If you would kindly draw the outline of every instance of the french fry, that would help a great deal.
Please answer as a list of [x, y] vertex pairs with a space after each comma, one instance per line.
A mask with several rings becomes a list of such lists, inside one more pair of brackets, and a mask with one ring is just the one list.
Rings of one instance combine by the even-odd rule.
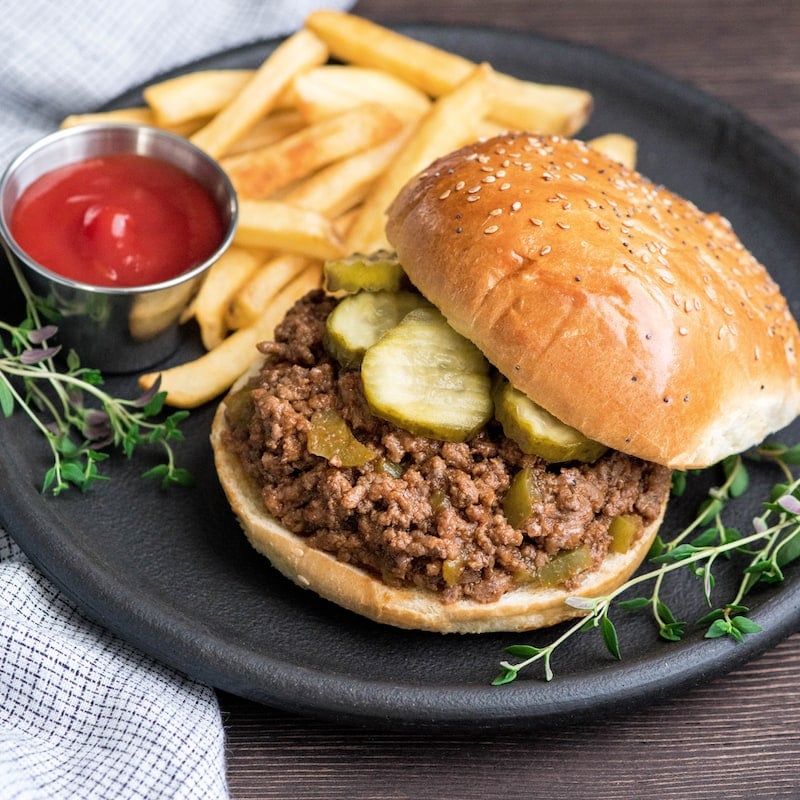
[[297, 132], [306, 126], [306, 121], [296, 109], [279, 109], [274, 111], [254, 124], [242, 137], [232, 144], [229, 150], [229, 156], [237, 155], [271, 145], [280, 140]]
[[246, 247], [262, 248], [267, 250], [296, 253], [322, 259], [344, 255], [344, 247], [330, 219], [312, 210], [299, 208], [280, 201], [268, 200], [241, 200], [239, 204], [239, 219], [233, 243]]
[[158, 123], [163, 126], [174, 125], [198, 118], [211, 117], [231, 101], [252, 77], [254, 71], [243, 69], [222, 69], [218, 70], [201, 70], [188, 73], [147, 86], [143, 91], [144, 100], [152, 110]]
[[161, 126], [150, 108], [142, 107], [133, 107], [135, 108], [118, 109], [102, 112], [69, 115], [63, 120], [60, 127], [67, 128], [85, 124], [98, 124], [115, 123], [142, 125], [148, 125], [162, 128], [179, 136], [188, 137], [202, 126], [208, 120], [203, 118], [189, 121], [169, 126]]
[[[465, 79], [475, 65], [468, 59], [414, 39], [352, 14], [330, 10], [320, 10], [311, 13], [306, 20], [306, 28], [312, 30], [326, 43], [334, 57], [353, 64], [381, 69], [401, 78], [434, 97], [446, 94]], [[572, 135], [584, 124], [592, 110], [592, 97], [590, 93], [575, 87], [538, 84], [497, 73], [490, 100], [491, 111], [488, 115], [507, 127], [547, 134]]]
[[380, 102], [405, 122], [417, 121], [430, 107], [430, 99], [424, 92], [388, 72], [381, 70], [343, 65], [330, 64], [309, 70], [295, 77], [289, 94], [292, 102], [310, 123], [365, 103]]
[[590, 93], [575, 87], [547, 85], [522, 80], [500, 73], [496, 73], [491, 102], [491, 109], [488, 116], [510, 129], [529, 131], [537, 133], [571, 137], [585, 125], [593, 109], [593, 100]]
[[283, 202], [301, 207], [315, 210], [331, 218], [335, 218], [362, 202], [371, 186], [390, 164], [408, 138], [411, 128], [408, 126], [398, 134], [378, 145], [336, 162], [321, 170], [295, 186], [283, 196]]
[[202, 342], [205, 348], [210, 350], [220, 344], [228, 332], [226, 317], [228, 306], [238, 290], [266, 259], [266, 253], [235, 246], [231, 246], [211, 267], [207, 272], [203, 282], [184, 316], [183, 321], [190, 315], [195, 318], [199, 326]]
[[486, 106], [491, 85], [492, 69], [484, 64], [473, 68], [465, 81], [448, 94], [438, 99], [414, 130], [398, 155], [373, 186], [351, 226], [345, 243], [347, 252], [365, 252], [388, 247], [384, 232], [386, 211], [397, 193], [408, 180], [436, 158], [459, 147], [474, 137], [474, 127], [480, 119]]
[[280, 291], [297, 276], [313, 263], [313, 259], [302, 255], [283, 253], [263, 262], [250, 277], [236, 291], [228, 306], [225, 322], [228, 328], [235, 330], [252, 324]]
[[125, 123], [151, 125], [156, 125], [155, 117], [151, 109], [144, 107], [130, 107], [132, 108], [117, 109], [109, 111], [69, 115], [62, 120], [60, 127], [65, 128], [72, 127], [83, 124], [104, 123]]
[[630, 169], [635, 169], [637, 160], [637, 154], [638, 146], [636, 140], [623, 134], [615, 133], [610, 133], [591, 139], [587, 143], [590, 147], [603, 153], [609, 157], [616, 160]]
[[332, 56], [346, 63], [383, 70], [397, 76], [431, 96], [436, 97], [452, 91], [453, 85], [461, 82], [474, 66], [468, 59], [396, 32], [362, 17], [344, 12], [323, 9], [311, 12], [305, 20], [305, 27], [313, 32], [326, 43]]
[[234, 98], [215, 115], [210, 122], [191, 137], [192, 142], [216, 159], [225, 155], [231, 145], [255, 124], [262, 117], [275, 107], [282, 93], [297, 74], [307, 69], [323, 64], [328, 58], [328, 50], [318, 37], [305, 28], [283, 41], [265, 60]]
[[309, 126], [273, 144], [257, 150], [221, 159], [220, 163], [230, 178], [240, 197], [256, 199], [263, 198], [326, 165], [383, 141], [400, 130], [401, 121], [385, 107], [377, 103], [358, 106]]
[[166, 403], [176, 408], [192, 409], [212, 400], [225, 392], [241, 374], [245, 372], [256, 357], [256, 345], [261, 341], [272, 338], [276, 327], [292, 304], [311, 289], [321, 285], [321, 267], [315, 262], [298, 275], [276, 295], [254, 324], [236, 331], [226, 338], [216, 347], [196, 359], [158, 373], [147, 373], [140, 376], [138, 383], [143, 390], [149, 389], [160, 375], [161, 379], [160, 389], [166, 392]]

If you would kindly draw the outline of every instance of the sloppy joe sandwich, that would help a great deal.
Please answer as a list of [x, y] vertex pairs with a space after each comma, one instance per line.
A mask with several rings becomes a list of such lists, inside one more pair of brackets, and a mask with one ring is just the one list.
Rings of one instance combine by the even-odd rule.
[[583, 612], [567, 598], [602, 596], [625, 582], [643, 561], [666, 511], [672, 469], [703, 467], [758, 443], [800, 413], [797, 361], [798, 328], [779, 289], [726, 223], [575, 140], [508, 133], [464, 148], [438, 160], [404, 187], [388, 211], [387, 236], [396, 252], [360, 256], [327, 265], [328, 291], [315, 290], [297, 303], [215, 415], [212, 441], [218, 474], [229, 501], [253, 546], [294, 582], [368, 618], [398, 626], [445, 632], [524, 630], [550, 625]]

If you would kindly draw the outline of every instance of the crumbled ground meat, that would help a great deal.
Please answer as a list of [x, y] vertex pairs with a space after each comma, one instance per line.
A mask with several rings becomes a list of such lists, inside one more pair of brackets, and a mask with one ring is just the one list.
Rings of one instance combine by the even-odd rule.
[[[268, 360], [250, 391], [253, 403], [234, 417], [229, 443], [261, 487], [267, 511], [312, 545], [373, 572], [389, 584], [420, 586], [438, 592], [445, 603], [465, 597], [488, 603], [531, 578], [555, 553], [588, 545], [595, 568], [608, 552], [610, 521], [619, 514], [637, 514], [646, 524], [656, 518], [669, 485], [668, 469], [612, 451], [592, 464], [548, 465], [538, 457], [525, 454], [493, 423], [466, 444], [441, 442], [414, 435], [374, 416], [366, 404], [358, 371], [340, 369], [323, 347], [325, 320], [336, 301], [317, 290], [297, 303], [277, 330], [275, 341], [260, 345]], [[377, 457], [360, 467], [343, 468], [308, 452], [307, 437], [313, 412], [325, 409], [336, 409], [359, 441], [376, 451]], [[540, 499], [522, 530], [510, 526], [501, 504], [515, 474], [525, 466], [533, 471]]]

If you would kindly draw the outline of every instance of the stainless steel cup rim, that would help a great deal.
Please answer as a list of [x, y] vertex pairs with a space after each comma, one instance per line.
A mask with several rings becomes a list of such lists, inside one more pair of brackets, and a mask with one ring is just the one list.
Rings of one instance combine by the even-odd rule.
[[[136, 295], [168, 289], [193, 279], [208, 269], [232, 243], [238, 220], [238, 202], [236, 193], [225, 171], [212, 157], [183, 137], [156, 127], [143, 124], [102, 122], [84, 124], [62, 129], [45, 136], [29, 145], [10, 162], [0, 178], [0, 235], [14, 256], [43, 277], [64, 287], [102, 294], [123, 295]], [[172, 278], [158, 283], [135, 286], [100, 286], [73, 280], [54, 271], [32, 258], [15, 240], [10, 229], [6, 199], [9, 188], [23, 167], [45, 151], [72, 140], [90, 139], [94, 136], [104, 138], [110, 143], [115, 136], [134, 144], [133, 148], [116, 149], [110, 146], [100, 153], [92, 151], [81, 152], [78, 144], [74, 151], [75, 157], [56, 164], [53, 168], [73, 163], [94, 154], [134, 153], [154, 156], [183, 168], [195, 177], [195, 172], [184, 165], [192, 159], [209, 171], [219, 189], [216, 199], [226, 221], [225, 235], [215, 251], [203, 262]], [[185, 157], [177, 160], [152, 151], [160, 144]]]

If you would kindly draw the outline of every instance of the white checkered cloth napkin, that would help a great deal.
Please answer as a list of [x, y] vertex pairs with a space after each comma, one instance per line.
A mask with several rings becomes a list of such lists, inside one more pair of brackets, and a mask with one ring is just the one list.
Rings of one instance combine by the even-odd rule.
[[[0, 529], [0, 800], [32, 800], [70, 798], [201, 798], [208, 800], [227, 796], [224, 754], [224, 730], [214, 692], [157, 663], [84, 618], [74, 605], [39, 573], [4, 530]], [[228, 48], [295, 30], [316, 3], [309, 0], [139, 0], [127, 3], [93, 0], [64, 3], [47, 0], [6, 4], [0, 17], [0, 170], [25, 146], [56, 127], [66, 115], [93, 109], [164, 71]], [[323, 5], [340, 9], [350, 4], [344, 0], [332, 0]]]

